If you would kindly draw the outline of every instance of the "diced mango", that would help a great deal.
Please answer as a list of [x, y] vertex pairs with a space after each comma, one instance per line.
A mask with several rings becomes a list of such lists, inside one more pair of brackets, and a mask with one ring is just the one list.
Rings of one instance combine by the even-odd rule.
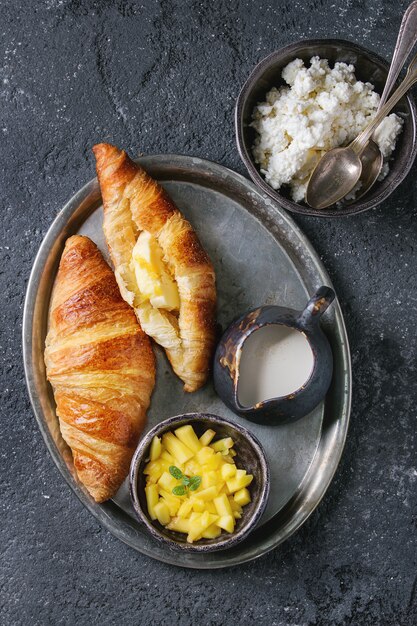
[[218, 491], [217, 487], [213, 486], [212, 486], [205, 489], [197, 492], [197, 498], [206, 501], [212, 500], [217, 496], [218, 492]]
[[148, 512], [151, 519], [154, 520], [157, 518], [154, 508], [157, 503], [158, 503], [159, 499], [159, 493], [157, 484], [152, 484], [145, 487], [145, 492]]
[[162, 451], [162, 446], [160, 437], [154, 436], [152, 440], [151, 446], [150, 449], [150, 460], [152, 461], [156, 461], [159, 457]]
[[168, 506], [167, 505], [161, 498], [158, 503], [154, 505], [154, 513], [155, 513], [158, 520], [161, 524], [165, 526], [170, 522], [171, 518]]
[[233, 493], [248, 486], [253, 480], [253, 476], [249, 474], [249, 475], [245, 473], [243, 476], [238, 476], [238, 472], [241, 471], [237, 469], [236, 476], [226, 482], [228, 488], [231, 493]]
[[226, 494], [222, 494], [215, 498], [214, 499], [214, 504], [216, 508], [218, 515], [221, 516], [231, 515], [232, 513], [232, 509], [228, 498]]
[[232, 533], [234, 529], [235, 524], [234, 517], [231, 515], [225, 515], [217, 519], [216, 524], [216, 525], [230, 533]]
[[219, 527], [215, 524], [214, 524], [210, 526], [202, 533], [202, 537], [206, 539], [214, 539], [221, 535], [221, 528]]
[[221, 452], [224, 450], [228, 450], [233, 447], [234, 443], [232, 439], [233, 438], [228, 437], [219, 440], [209, 445], [217, 452]]
[[221, 476], [225, 481], [235, 476], [236, 472], [236, 466], [228, 463], [226, 463], [221, 466], [220, 470]]
[[201, 485], [203, 489], [205, 489], [211, 486], [214, 486], [219, 485], [220, 482], [223, 482], [220, 478], [218, 474], [215, 470], [210, 470], [209, 472], [203, 473]]
[[163, 450], [160, 456], [160, 459], [166, 461], [169, 465], [173, 465], [175, 464], [175, 460], [173, 456], [166, 450], [163, 449]]
[[208, 462], [211, 458], [215, 454], [213, 449], [207, 446], [204, 446], [196, 453], [195, 457], [197, 462], [201, 465], [207, 464]]
[[197, 517], [192, 520], [190, 519], [189, 533], [187, 537], [187, 541], [191, 543], [201, 537], [203, 532], [210, 526], [215, 523], [219, 519], [217, 515], [214, 515], [206, 511], [198, 517]]
[[169, 492], [173, 492], [171, 490], [179, 484], [177, 480], [172, 475], [165, 471], [161, 476], [158, 481], [158, 485], [163, 489]]
[[187, 499], [181, 504], [178, 510], [178, 516], [181, 517], [188, 517], [191, 512], [193, 508], [193, 503], [191, 499]]
[[191, 450], [195, 453], [199, 451], [203, 447], [196, 435], [194, 430], [191, 425], [185, 425], [175, 430], [175, 434], [177, 438]]
[[239, 504], [239, 505], [243, 507], [244, 506], [251, 502], [251, 499], [250, 494], [247, 488], [245, 487], [236, 492], [235, 491], [234, 498], [235, 502]]
[[173, 456], [175, 461], [181, 464], [185, 463], [194, 456], [194, 452], [189, 448], [172, 433], [168, 432], [169, 433], [164, 434], [162, 440], [163, 445], [167, 448], [168, 452]]
[[[234, 530], [236, 520], [242, 518], [243, 508], [252, 500], [247, 487], [254, 477], [242, 469], [237, 469], [234, 459], [236, 454], [233, 448], [233, 441], [230, 436], [211, 443], [216, 434], [212, 429], [208, 429], [199, 439], [191, 425], [185, 425], [172, 432], [166, 433], [160, 438], [154, 437], [149, 448], [150, 460], [145, 467], [144, 472], [146, 479], [145, 494], [150, 518], [176, 532], [185, 533], [190, 543], [202, 539], [214, 539], [220, 535], [223, 530], [230, 533]], [[199, 486], [194, 491], [195, 482], [183, 481], [172, 476], [169, 470], [170, 466], [176, 466], [187, 478], [200, 477]], [[179, 496], [175, 495], [172, 490], [179, 485], [183, 485], [185, 495]]]
[[192, 503], [192, 507], [193, 511], [200, 513], [204, 512], [205, 508], [205, 504], [204, 501], [196, 497], [197, 498], [191, 498], [190, 501]]
[[189, 519], [177, 517], [173, 517], [170, 522], [167, 526], [168, 529], [179, 532], [188, 534], [189, 531], [190, 521]]
[[209, 445], [216, 434], [214, 430], [210, 429], [207, 429], [199, 439], [200, 442], [202, 446], [207, 446]]

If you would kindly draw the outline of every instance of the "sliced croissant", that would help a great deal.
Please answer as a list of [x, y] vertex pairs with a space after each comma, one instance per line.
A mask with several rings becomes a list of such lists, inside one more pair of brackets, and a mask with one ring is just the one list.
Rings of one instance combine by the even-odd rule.
[[[175, 372], [185, 383], [184, 390], [190, 392], [197, 390], [207, 381], [215, 342], [215, 319], [216, 297], [214, 269], [194, 230], [159, 184], [148, 175], [145, 170], [131, 160], [126, 153], [111, 145], [103, 143], [93, 147], [104, 206], [104, 232], [115, 268], [115, 274], [122, 296], [134, 309], [144, 331], [164, 348]], [[155, 238], [162, 251], [163, 259], [178, 289], [179, 299], [178, 312], [157, 308], [144, 298], [132, 267], [132, 253], [139, 236], [144, 231]]]
[[155, 362], [149, 339], [140, 327], [131, 309], [122, 299], [112, 271], [93, 242], [85, 236], [73, 236], [67, 240], [61, 260], [52, 298], [49, 321], [50, 325], [46, 340], [45, 359], [48, 379], [53, 387], [60, 427], [63, 438], [72, 450], [74, 464], [78, 477], [96, 501], [101, 502], [113, 496], [127, 475], [131, 459], [146, 420], [146, 414], [155, 380]]

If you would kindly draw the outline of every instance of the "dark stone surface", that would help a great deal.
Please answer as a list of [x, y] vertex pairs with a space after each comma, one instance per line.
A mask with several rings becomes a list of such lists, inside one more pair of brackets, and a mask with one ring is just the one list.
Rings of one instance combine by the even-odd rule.
[[1, 246], [1, 380], [2, 398], [1, 461], [2, 491], [0, 618], [1, 624], [286, 624], [290, 625], [349, 624], [413, 624], [417, 623], [416, 558], [417, 496], [416, 419], [417, 375], [415, 323], [417, 294], [416, 254], [417, 226], [415, 167], [401, 188], [378, 210], [346, 220], [296, 219], [320, 254], [337, 288], [351, 340], [354, 375], [354, 397], [351, 427], [342, 464], [323, 502], [304, 527], [282, 547], [249, 565], [213, 573], [175, 569], [139, 555], [104, 531], [72, 495], [47, 454], [27, 398], [21, 360], [20, 330], [25, 288], [35, 253], [53, 217], [71, 195], [93, 176], [92, 143], [108, 139], [134, 153], [182, 153], [209, 158], [244, 173], [235, 147], [232, 110], [240, 86], [255, 63], [275, 48], [304, 37], [345, 37], [366, 45], [389, 58], [406, 2], [346, 0], [281, 0], [201, 0], [101, 0], [2, 1], [0, 18]]

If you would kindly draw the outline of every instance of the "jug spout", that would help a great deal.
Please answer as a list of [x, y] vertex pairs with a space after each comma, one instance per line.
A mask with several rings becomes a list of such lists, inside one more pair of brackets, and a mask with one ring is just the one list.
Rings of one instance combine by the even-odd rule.
[[335, 298], [335, 292], [329, 287], [325, 286], [321, 286], [310, 299], [299, 317], [300, 324], [306, 326], [318, 323], [321, 317]]

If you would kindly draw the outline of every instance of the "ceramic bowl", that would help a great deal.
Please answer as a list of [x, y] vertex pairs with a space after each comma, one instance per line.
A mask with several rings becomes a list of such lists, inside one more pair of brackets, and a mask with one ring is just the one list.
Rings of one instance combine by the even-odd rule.
[[305, 203], [297, 203], [291, 200], [289, 193], [283, 188], [277, 192], [266, 183], [253, 159], [251, 149], [257, 133], [250, 126], [253, 110], [257, 103], [265, 100], [265, 95], [272, 87], [284, 84], [281, 74], [284, 67], [295, 58], [301, 58], [307, 65], [312, 56], [317, 56], [328, 59], [331, 65], [339, 61], [351, 63], [355, 66], [355, 73], [358, 80], [372, 83], [378, 93], [382, 94], [389, 67], [388, 63], [373, 52], [359, 45], [343, 40], [305, 40], [293, 44], [274, 52], [259, 63], [252, 72], [240, 92], [235, 109], [235, 126], [238, 150], [250, 176], [255, 183], [287, 210], [297, 213], [322, 217], [339, 217], [359, 213], [375, 207], [385, 200], [404, 179], [412, 166], [417, 152], [416, 129], [417, 111], [413, 99], [409, 96], [403, 97], [393, 110], [404, 119], [403, 129], [398, 139], [395, 151], [390, 162], [390, 172], [384, 180], [376, 183], [371, 190], [356, 202], [339, 208], [333, 207], [321, 210], [313, 209]]
[[[141, 440], [132, 460], [130, 471], [130, 491], [134, 509], [139, 520], [144, 524], [155, 539], [166, 544], [175, 549], [201, 553], [233, 547], [245, 538], [256, 526], [266, 506], [270, 487], [270, 479], [269, 470], [263, 449], [258, 440], [246, 428], [215, 415], [207, 414], [190, 413], [169, 418], [158, 424]], [[168, 431], [173, 431], [184, 424], [191, 424], [199, 437], [210, 427], [217, 433], [214, 440], [231, 436], [235, 443], [234, 448], [236, 452], [235, 462], [238, 468], [244, 469], [249, 473], [253, 474], [254, 478], [249, 488], [251, 495], [252, 501], [244, 507], [241, 519], [236, 520], [235, 531], [231, 534], [224, 532], [216, 539], [208, 540], [200, 540], [192, 544], [187, 543], [185, 534], [168, 530], [157, 521], [152, 521], [148, 514], [144, 489], [146, 478], [143, 472], [145, 466], [149, 458], [149, 449], [154, 435], [160, 437]]]

